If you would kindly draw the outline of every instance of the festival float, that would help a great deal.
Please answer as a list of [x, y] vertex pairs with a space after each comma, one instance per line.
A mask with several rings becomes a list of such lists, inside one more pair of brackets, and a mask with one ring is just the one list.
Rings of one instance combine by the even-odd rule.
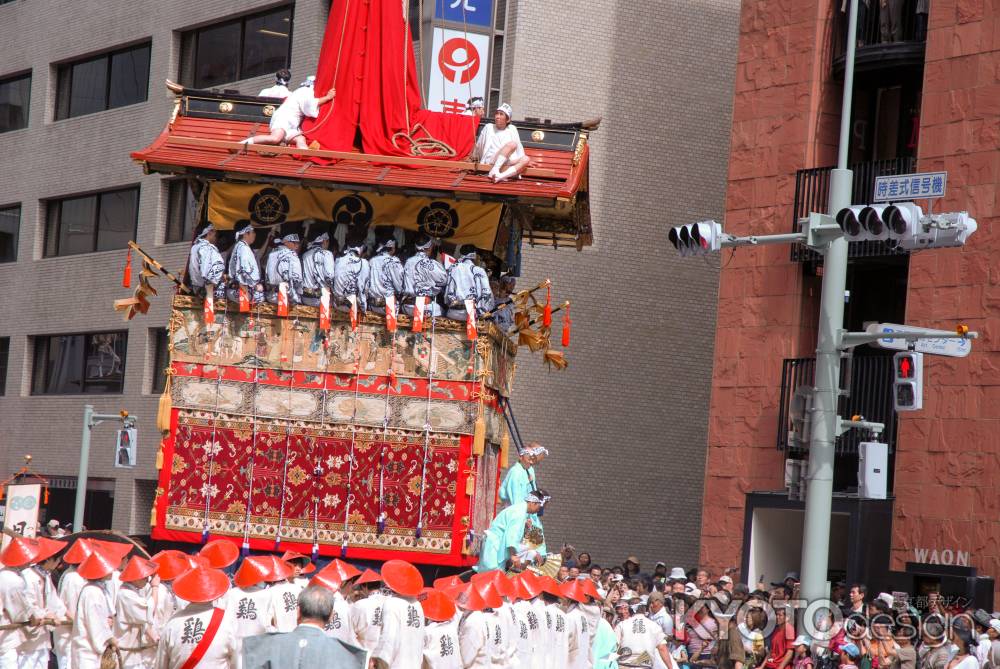
[[[158, 453], [159, 482], [151, 518], [153, 539], [201, 543], [211, 538], [229, 538], [247, 550], [286, 550], [367, 560], [405, 559], [414, 563], [460, 567], [475, 564], [481, 539], [496, 510], [498, 479], [512, 449], [521, 449], [511, 398], [518, 353], [533, 352], [554, 368], [563, 368], [570, 337], [569, 305], [554, 303], [549, 281], [513, 294], [516, 326], [505, 332], [486, 316], [469, 323], [438, 317], [417, 325], [401, 313], [394, 323], [374, 312], [356, 317], [308, 306], [249, 305], [196, 297], [182, 278], [132, 243], [124, 282], [129, 288], [132, 253], [142, 262], [133, 296], [115, 302], [127, 320], [146, 311], [156, 290], [151, 280], [165, 277], [176, 284], [168, 330], [168, 383], [160, 401], [158, 424], [164, 435]], [[439, 239], [444, 251], [473, 244], [491, 276], [518, 275], [523, 244], [581, 248], [592, 244], [588, 198], [588, 137], [598, 122], [564, 124], [515, 122], [533, 166], [520, 179], [495, 184], [486, 176], [490, 166], [468, 162], [479, 123], [475, 117], [423, 110], [408, 27], [397, 0], [333, 4], [317, 70], [316, 91], [336, 87], [336, 99], [303, 127], [310, 149], [240, 144], [240, 140], [266, 129], [277, 100], [170, 86], [176, 96], [166, 129], [147, 147], [131, 154], [146, 172], [184, 178], [197, 204], [197, 220], [224, 232], [249, 221], [258, 229], [258, 255], [267, 250], [273, 237], [292, 231], [309, 236], [319, 228], [338, 234], [388, 230], [406, 246], [423, 233]]]

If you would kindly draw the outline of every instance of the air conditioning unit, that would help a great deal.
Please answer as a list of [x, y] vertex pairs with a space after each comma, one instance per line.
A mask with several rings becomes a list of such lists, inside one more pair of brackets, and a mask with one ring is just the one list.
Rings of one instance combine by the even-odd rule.
[[866, 499], [886, 499], [888, 483], [888, 444], [880, 442], [860, 442], [859, 448], [858, 492], [860, 497]]

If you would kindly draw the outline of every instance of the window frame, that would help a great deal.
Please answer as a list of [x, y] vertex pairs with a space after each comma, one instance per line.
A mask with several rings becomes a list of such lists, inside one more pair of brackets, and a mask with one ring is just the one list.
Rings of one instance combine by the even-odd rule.
[[4, 134], [29, 128], [30, 122], [31, 98], [33, 79], [33, 70], [27, 70], [11, 74], [0, 77], [0, 86], [20, 81], [26, 79], [28, 80], [27, 101], [24, 117], [24, 125], [17, 128], [11, 128], [7, 130], [0, 129], [0, 134]]
[[[170, 333], [168, 328], [151, 328], [152, 354], [152, 376], [150, 388], [150, 395], [160, 395], [165, 391], [167, 375], [165, 371], [170, 362], [170, 353], [169, 349], [170, 339]], [[161, 357], [161, 342], [162, 344], [162, 360]], [[162, 379], [162, 383], [158, 382]]]
[[[123, 395], [125, 390], [125, 376], [127, 368], [128, 354], [129, 333], [127, 329], [49, 334], [36, 335], [32, 337], [33, 348], [32, 355], [31, 385], [30, 394], [34, 396], [113, 395]], [[121, 359], [121, 378], [120, 387], [117, 391], [99, 392], [87, 392], [88, 383], [87, 378], [87, 347], [90, 343], [90, 339], [100, 335], [119, 335], [123, 337], [124, 344]], [[80, 392], [59, 392], [40, 389], [39, 384], [46, 384], [50, 373], [49, 362], [49, 356], [52, 338], [84, 337], [83, 355], [80, 360]], [[44, 369], [40, 372], [38, 368], [40, 363], [44, 365]]]
[[[85, 57], [55, 64], [56, 72], [56, 92], [53, 116], [53, 121], [62, 121], [147, 102], [149, 98], [149, 82], [151, 74], [152, 54], [152, 38], [144, 41], [102, 52]], [[143, 48], [147, 49], [146, 84], [142, 99], [132, 102], [114, 106], [110, 106], [112, 85], [112, 64], [114, 56]], [[98, 110], [76, 114], [71, 114], [72, 96], [72, 73], [74, 67], [95, 61], [102, 59], [106, 61], [105, 73], [106, 77], [103, 108]], [[61, 96], [65, 94], [65, 113], [63, 113], [64, 105]], [[68, 83], [64, 84], [64, 78], [68, 78]]]
[[[140, 184], [136, 184], [98, 191], [52, 198], [44, 200], [45, 208], [45, 233], [43, 243], [43, 259], [75, 256], [90, 253], [107, 252], [117, 250], [111, 249], [101, 251], [97, 249], [100, 231], [101, 205], [101, 196], [128, 191], [136, 191], [135, 208], [132, 235], [133, 240], [137, 234], [141, 201], [141, 191]], [[72, 253], [59, 253], [59, 240], [62, 223], [62, 205], [69, 200], [83, 199], [89, 197], [97, 198], [94, 210], [92, 250]], [[50, 237], [53, 233], [55, 237], [55, 250], [49, 254]], [[52, 219], [57, 209], [60, 220], [54, 225]]]
[[23, 217], [23, 207], [21, 203], [12, 203], [12, 204], [0, 206], [0, 213], [9, 210], [18, 209], [17, 220], [17, 227], [14, 234], [13, 251], [13, 255], [11, 259], [5, 260], [0, 255], [0, 265], [17, 262], [19, 250], [18, 249], [20, 238], [20, 227]]
[[6, 384], [9, 371], [10, 336], [0, 337], [0, 397], [6, 396]]
[[[166, 201], [165, 212], [165, 224], [163, 232], [163, 244], [191, 243], [194, 237], [194, 233], [198, 228], [201, 222], [198, 218], [197, 213], [199, 199], [195, 193], [191, 183], [186, 177], [169, 177], [162, 180], [164, 190], [163, 195]], [[177, 215], [173, 208], [174, 202], [174, 195], [171, 190], [178, 185], [183, 186], [186, 190], [184, 201], [184, 211], [183, 215], [186, 221], [187, 214], [188, 196], [195, 203], [195, 211], [192, 215], [190, 230], [190, 234], [185, 237], [185, 221], [181, 221], [180, 228], [181, 238], [173, 238], [171, 234], [177, 226], [174, 219]]]
[[[183, 85], [196, 89], [205, 90], [221, 87], [251, 78], [273, 74], [273, 72], [255, 74], [247, 76], [244, 71], [244, 65], [246, 46], [246, 27], [249, 20], [287, 10], [289, 14], [289, 30], [287, 40], [287, 51], [283, 68], [290, 68], [294, 33], [294, 16], [295, 2], [289, 2], [268, 8], [234, 16], [215, 22], [180, 31], [180, 58], [178, 64], [178, 78]], [[234, 56], [236, 60], [236, 77], [233, 81], [220, 82], [210, 85], [200, 86], [197, 77], [199, 55], [198, 54], [198, 36], [203, 31], [238, 23], [240, 27], [238, 52]], [[190, 62], [186, 62], [186, 53], [190, 53]], [[190, 70], [190, 80], [186, 75], [186, 70]]]

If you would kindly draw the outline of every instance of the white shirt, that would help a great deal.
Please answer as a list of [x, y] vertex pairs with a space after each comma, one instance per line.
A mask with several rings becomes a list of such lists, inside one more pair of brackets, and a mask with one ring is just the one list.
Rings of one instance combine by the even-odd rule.
[[662, 630], [659, 625], [654, 623], [644, 615], [636, 614], [618, 623], [615, 629], [620, 648], [628, 648], [636, 655], [647, 652], [653, 660], [653, 669], [668, 669], [661, 658], [658, 649], [659, 645], [666, 646], [666, 640]]
[[529, 600], [520, 600], [513, 605], [516, 627], [514, 636], [516, 649], [515, 660], [515, 666], [527, 668], [533, 666], [535, 653], [540, 652], [542, 636], [537, 615], [534, 610], [533, 602]]
[[481, 163], [492, 165], [495, 161], [498, 153], [503, 146], [509, 143], [514, 143], [517, 147], [508, 160], [517, 160], [524, 157], [525, 153], [519, 137], [518, 129], [512, 124], [508, 124], [503, 130], [499, 130], [491, 123], [484, 126], [481, 130], [475, 146], [474, 155]]
[[296, 584], [285, 581], [271, 586], [268, 590], [272, 598], [272, 605], [274, 612], [276, 631], [283, 633], [290, 632], [295, 629], [298, 624], [298, 605], [297, 598], [300, 591]]
[[[70, 616], [75, 616], [78, 601], [81, 590], [87, 581], [78, 574], [75, 565], [63, 573], [60, 579], [58, 587], [58, 594]], [[55, 652], [57, 656], [69, 658], [71, 649], [72, 631], [71, 626], [59, 626], [54, 629]]]
[[499, 609], [485, 611], [485, 617], [488, 635], [487, 645], [490, 662], [490, 666], [503, 669], [513, 669], [511, 662], [511, 652], [514, 647], [514, 641], [511, 634], [510, 614], [501, 608]]
[[554, 603], [545, 605], [546, 623], [548, 638], [548, 666], [555, 667], [567, 667], [569, 660], [569, 642], [568, 629], [566, 615], [558, 605]]
[[674, 629], [673, 626], [673, 619], [666, 607], [664, 606], [655, 614], [648, 614], [647, 616], [650, 620], [658, 625], [661, 629], [666, 637], [672, 637]]
[[[59, 621], [66, 619], [66, 610], [54, 587], [49, 573], [38, 567], [25, 568], [21, 573], [26, 585], [26, 589], [31, 613], [38, 619], [49, 618]], [[22, 655], [48, 649], [52, 647], [50, 631], [54, 628], [48, 626], [35, 628], [25, 628], [25, 640], [18, 650]]]
[[386, 597], [383, 607], [383, 622], [380, 637], [372, 656], [381, 660], [393, 669], [421, 669], [424, 647], [424, 619], [419, 603], [414, 599], [403, 598], [394, 594]]
[[126, 667], [149, 667], [155, 659], [156, 651], [152, 627], [154, 622], [156, 610], [152, 588], [148, 585], [138, 589], [129, 584], [123, 584], [119, 587], [116, 605], [116, 614], [113, 630], [120, 648], [133, 648], [150, 647], [140, 651], [122, 651], [123, 659]]
[[[215, 608], [209, 603], [191, 603], [174, 615], [164, 628], [158, 645], [154, 669], [180, 669], [188, 659], [209, 626]], [[236, 631], [236, 622], [231, 612], [227, 610], [220, 626], [202, 658], [197, 665], [198, 669], [231, 669], [240, 667], [240, 646]]]
[[565, 612], [567, 625], [568, 657], [567, 668], [572, 669], [587, 669], [590, 665], [590, 631], [588, 622], [578, 605], [574, 605]]
[[486, 669], [491, 667], [489, 641], [489, 627], [485, 613], [481, 611], [470, 611], [462, 617], [459, 627], [459, 633], [460, 653], [462, 664], [465, 669]]
[[267, 97], [285, 99], [290, 95], [290, 91], [285, 84], [275, 84], [260, 91], [258, 95], [260, 97]]
[[273, 596], [269, 589], [262, 585], [256, 585], [248, 588], [234, 588], [230, 591], [226, 605], [227, 614], [233, 618], [235, 626], [235, 634], [240, 639], [275, 631], [274, 620], [275, 615]]
[[111, 625], [114, 614], [113, 600], [109, 591], [109, 582], [88, 582], [81, 590], [77, 604], [76, 613], [72, 630], [71, 654], [73, 669], [99, 669], [101, 657], [109, 639], [114, 636]]
[[319, 113], [319, 105], [312, 87], [303, 86], [290, 93], [273, 113], [270, 125], [272, 129], [279, 128], [290, 130], [300, 130], [303, 119], [307, 116], [313, 118], [317, 117]]
[[[531, 611], [534, 615], [537, 628], [533, 633], [535, 637], [534, 643], [535, 647], [535, 651], [532, 656], [531, 669], [546, 669], [549, 652], [550, 635], [549, 626], [549, 617], [547, 614], [547, 607], [542, 597], [538, 597], [531, 601]], [[531, 619], [529, 615], [529, 632]]]
[[[0, 625], [23, 622], [29, 619], [31, 612], [31, 602], [24, 577], [20, 571], [12, 568], [1, 568], [0, 573]], [[18, 648], [25, 640], [23, 628], [0, 631], [0, 653], [12, 651]]]
[[334, 607], [333, 614], [330, 621], [325, 625], [324, 630], [327, 635], [349, 644], [357, 646], [358, 642], [354, 634], [350, 621], [350, 605], [339, 591], [334, 593]]
[[382, 608], [385, 597], [380, 591], [373, 591], [369, 596], [353, 603], [350, 612], [350, 625], [360, 647], [370, 651], [374, 650], [378, 643], [382, 624]]
[[464, 669], [460, 652], [457, 626], [454, 621], [440, 622], [426, 621], [425, 627], [424, 648], [423, 660], [425, 669]]

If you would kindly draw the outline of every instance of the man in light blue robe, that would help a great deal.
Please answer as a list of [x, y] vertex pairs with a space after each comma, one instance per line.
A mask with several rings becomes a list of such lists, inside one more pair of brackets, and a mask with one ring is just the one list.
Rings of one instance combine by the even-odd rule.
[[399, 297], [403, 290], [403, 268], [402, 264], [396, 255], [396, 243], [394, 239], [389, 239], [376, 248], [376, 256], [369, 261], [369, 280], [366, 288], [368, 308], [373, 311], [381, 311], [386, 303], [386, 297], [395, 298], [398, 309]]
[[416, 252], [405, 264], [403, 270], [403, 296], [409, 303], [403, 306], [403, 312], [410, 317], [413, 313], [416, 297], [428, 297], [428, 305], [425, 309], [425, 316], [442, 316], [442, 311], [436, 299], [441, 293], [447, 284], [448, 276], [442, 264], [432, 257], [434, 241], [431, 237], [416, 245]]
[[476, 265], [477, 256], [474, 249], [461, 255], [455, 263], [448, 269], [448, 277], [445, 293], [445, 303], [447, 307], [447, 318], [455, 320], [466, 320], [467, 314], [465, 300], [473, 300], [477, 315], [493, 309], [494, 301], [493, 294], [489, 284], [489, 279], [484, 269]]
[[282, 245], [274, 252], [275, 258], [272, 266], [269, 258], [267, 278], [268, 287], [267, 300], [273, 304], [277, 304], [278, 286], [283, 282], [287, 284], [289, 306], [301, 303], [301, 295], [303, 278], [301, 261], [297, 252], [299, 247], [300, 239], [297, 234], [290, 234], [282, 237]]
[[533, 466], [534, 456], [526, 449], [521, 452], [517, 463], [510, 467], [499, 489], [499, 499], [509, 505], [526, 498], [529, 493], [537, 487], [535, 483], [535, 472]]
[[[521, 501], [504, 509], [495, 517], [487, 531], [480, 551], [479, 562], [472, 568], [479, 573], [499, 569], [507, 569], [509, 565], [519, 569], [527, 566], [515, 556], [521, 549], [526, 528], [526, 522], [530, 519], [533, 526], [543, 529], [537, 514], [550, 498], [543, 490], [534, 490]], [[539, 553], [535, 563], [543, 563], [546, 552], [545, 544], [534, 549]]]
[[262, 302], [264, 298], [260, 269], [255, 255], [252, 246], [256, 238], [256, 232], [250, 223], [246, 222], [242, 227], [238, 227], [236, 231], [237, 240], [230, 257], [228, 269], [230, 278], [234, 285], [228, 289], [227, 294], [229, 301], [239, 302], [239, 291], [241, 287], [245, 288], [252, 303], [256, 304]]
[[335, 271], [335, 261], [333, 253], [329, 250], [330, 240], [328, 233], [324, 232], [311, 241], [302, 257], [303, 273], [303, 303], [310, 306], [318, 306], [320, 302], [321, 290], [323, 286], [332, 291]]
[[354, 297], [359, 310], [364, 311], [367, 307], [367, 294], [366, 289], [369, 279], [369, 265], [367, 260], [362, 257], [363, 245], [359, 243], [352, 244], [348, 243], [343, 255], [336, 259], [333, 282], [333, 295], [336, 306], [342, 311], [350, 311], [350, 297]]
[[219, 298], [224, 297], [224, 287], [223, 282], [226, 266], [221, 254], [215, 244], [217, 237], [217, 232], [213, 225], [209, 224], [200, 232], [191, 249], [189, 258], [188, 271], [188, 278], [195, 293], [204, 296], [207, 284], [214, 286], [214, 295]]

